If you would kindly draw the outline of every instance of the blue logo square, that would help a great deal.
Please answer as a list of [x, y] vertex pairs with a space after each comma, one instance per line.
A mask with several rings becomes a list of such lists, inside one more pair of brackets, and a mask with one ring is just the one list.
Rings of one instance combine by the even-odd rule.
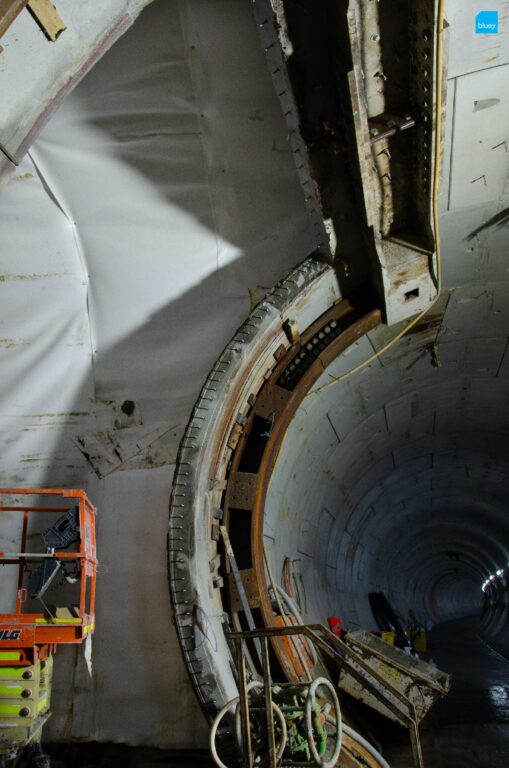
[[498, 11], [480, 11], [475, 18], [475, 30], [476, 34], [498, 34]]

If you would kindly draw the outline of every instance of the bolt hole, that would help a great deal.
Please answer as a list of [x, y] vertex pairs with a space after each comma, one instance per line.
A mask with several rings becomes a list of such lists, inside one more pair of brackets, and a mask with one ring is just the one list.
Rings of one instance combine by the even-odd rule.
[[125, 400], [122, 404], [121, 406], [121, 410], [125, 415], [130, 416], [132, 415], [135, 409], [135, 404], [133, 401], [129, 400]]
[[405, 299], [405, 301], [410, 301], [418, 297], [419, 295], [419, 287], [404, 293]]

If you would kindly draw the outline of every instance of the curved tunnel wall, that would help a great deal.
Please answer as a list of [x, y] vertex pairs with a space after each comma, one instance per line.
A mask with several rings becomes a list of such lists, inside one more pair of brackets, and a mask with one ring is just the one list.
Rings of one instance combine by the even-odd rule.
[[[404, 620], [411, 609], [419, 619], [439, 622], [480, 612], [482, 582], [509, 560], [506, 512], [509, 489], [506, 404], [509, 393], [507, 346], [508, 315], [501, 285], [466, 286], [445, 293], [431, 314], [388, 350], [351, 375], [351, 369], [374, 355], [397, 331], [372, 322], [367, 332], [355, 331], [357, 321], [342, 331], [336, 356], [324, 357], [307, 390], [283, 393], [280, 360], [289, 360], [284, 376], [295, 376], [297, 356], [319, 343], [324, 350], [332, 349], [322, 330], [335, 306], [342, 307], [333, 270], [310, 259], [274, 289], [244, 324], [210, 374], [183, 441], [174, 487], [170, 533], [170, 565], [177, 622], [191, 674], [205, 708], [212, 713], [234, 689], [224, 635], [232, 605], [228, 593], [228, 575], [218, 533], [219, 520], [225, 520], [245, 572], [258, 561], [258, 589], [266, 588], [260, 548], [262, 532], [276, 579], [280, 579], [285, 558], [291, 558], [301, 591], [303, 619], [324, 624], [329, 615], [341, 615], [349, 627], [375, 627], [367, 596], [370, 591], [384, 591]], [[264, 437], [272, 445], [273, 462], [252, 468], [235, 459], [256, 410], [264, 415]], [[287, 428], [279, 422], [281, 401], [288, 397], [292, 416]], [[267, 492], [264, 499], [253, 492], [264, 473]], [[465, 323], [462, 317], [465, 307], [481, 322]], [[274, 430], [282, 435], [282, 443], [274, 443]], [[272, 391], [263, 389], [273, 379]]]
[[508, 563], [499, 577], [494, 571], [496, 578], [485, 588], [481, 610], [480, 631], [481, 636], [497, 651], [509, 659], [509, 575], [507, 569]]
[[[271, 541], [276, 571], [285, 555], [295, 558], [308, 591], [307, 612], [310, 619], [324, 621], [326, 615], [340, 613], [352, 626], [374, 626], [366, 594], [384, 590], [404, 618], [410, 608], [423, 620], [441, 621], [478, 612], [481, 598], [480, 587], [486, 575], [508, 561], [506, 507], [508, 489], [506, 431], [503, 414], [508, 382], [500, 373], [500, 354], [505, 353], [501, 327], [500, 340], [463, 338], [449, 330], [447, 312], [433, 332], [433, 349], [429, 347], [431, 336], [419, 332], [397, 344], [388, 354], [352, 376], [305, 400], [291, 425], [273, 476], [266, 511], [266, 535]], [[323, 378], [341, 375], [374, 351], [377, 330], [332, 365]], [[482, 369], [475, 361], [476, 353], [485, 358]]]

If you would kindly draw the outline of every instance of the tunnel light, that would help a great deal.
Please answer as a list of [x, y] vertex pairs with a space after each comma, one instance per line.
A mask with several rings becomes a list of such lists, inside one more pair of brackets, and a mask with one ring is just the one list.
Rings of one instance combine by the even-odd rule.
[[495, 573], [490, 575], [483, 584], [482, 587], [482, 591], [484, 592], [489, 584], [498, 577], [504, 576], [503, 575], [507, 572], [503, 569], [498, 569]]

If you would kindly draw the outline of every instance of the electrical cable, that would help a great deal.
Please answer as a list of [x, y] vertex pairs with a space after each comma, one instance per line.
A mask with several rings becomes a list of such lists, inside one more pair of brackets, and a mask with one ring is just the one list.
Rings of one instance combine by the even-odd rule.
[[[435, 87], [435, 152], [433, 174], [433, 185], [432, 206], [433, 224], [435, 240], [436, 264], [436, 277], [437, 299], [440, 295], [442, 282], [442, 271], [440, 245], [440, 235], [438, 223], [438, 191], [441, 161], [441, 126], [442, 96], [442, 61], [443, 51], [442, 40], [444, 28], [444, 0], [439, 0], [437, 14], [436, 72]], [[362, 362], [350, 370], [326, 383], [314, 390], [307, 393], [304, 399], [320, 393], [337, 384], [365, 367], [378, 358], [390, 348], [414, 327], [427, 313], [433, 305], [420, 313], [412, 320], [392, 339]]]
[[[276, 584], [270, 563], [265, 542], [263, 540], [263, 551], [265, 563], [276, 602], [279, 611], [285, 626], [292, 626], [287, 617], [280, 600], [277, 584]], [[311, 677], [309, 668], [305, 660], [297, 638], [291, 636], [291, 641], [305, 673], [305, 675], [298, 675], [298, 677], [307, 677], [307, 681], [311, 682]]]
[[[335, 687], [327, 678], [321, 677], [314, 679], [309, 688], [306, 699], [305, 708], [305, 716], [308, 739], [308, 744], [313, 758], [317, 765], [323, 768], [334, 768], [338, 760], [342, 745], [343, 725], [338, 696]], [[336, 741], [333, 753], [329, 760], [325, 760], [319, 753], [316, 747], [313, 735], [313, 704], [317, 693], [318, 687], [326, 687], [332, 697], [336, 718], [328, 717], [329, 722], [334, 722], [336, 730]]]
[[[298, 624], [304, 624], [303, 619], [295, 600], [291, 597], [278, 585], [275, 586], [280, 596], [286, 604], [295, 618]], [[310, 642], [306, 637], [306, 645], [311, 650], [306, 651], [311, 658], [313, 665], [316, 665], [318, 659], [316, 651], [312, 642]]]
[[369, 742], [356, 731], [344, 723], [343, 724], [343, 733], [348, 735], [366, 749], [373, 758], [377, 760], [381, 768], [391, 768], [391, 766], [387, 763], [383, 757]]

